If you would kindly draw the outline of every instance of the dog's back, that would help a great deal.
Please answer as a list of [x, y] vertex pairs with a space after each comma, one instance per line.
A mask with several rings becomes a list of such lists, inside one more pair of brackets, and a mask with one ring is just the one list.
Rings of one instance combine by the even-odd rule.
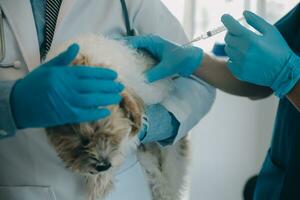
[[152, 84], [145, 83], [144, 72], [153, 66], [156, 62], [149, 55], [132, 49], [126, 45], [124, 41], [111, 39], [99, 35], [89, 34], [74, 38], [57, 47], [51, 49], [47, 57], [48, 60], [66, 49], [70, 44], [77, 43], [80, 47], [80, 51], [78, 56], [85, 55], [90, 62], [106, 68], [114, 69], [118, 74], [118, 79], [127, 87], [131, 89], [143, 100], [146, 105], [156, 104], [162, 102], [168, 95], [173, 88], [173, 85], [171, 79], [162, 80]]

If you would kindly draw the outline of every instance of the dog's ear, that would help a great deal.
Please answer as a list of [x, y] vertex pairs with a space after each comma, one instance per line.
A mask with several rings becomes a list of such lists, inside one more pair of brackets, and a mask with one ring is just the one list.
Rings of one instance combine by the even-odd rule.
[[130, 136], [135, 136], [140, 130], [142, 126], [142, 115], [144, 111], [144, 105], [142, 99], [137, 96], [132, 90], [126, 89], [122, 92], [122, 96], [123, 98], [120, 104], [120, 108], [123, 109], [124, 112], [126, 117], [132, 122], [132, 130], [130, 134]]

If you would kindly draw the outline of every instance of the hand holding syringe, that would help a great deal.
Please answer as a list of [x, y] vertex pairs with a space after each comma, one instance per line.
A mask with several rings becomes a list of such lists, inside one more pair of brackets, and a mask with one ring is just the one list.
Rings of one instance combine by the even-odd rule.
[[[223, 32], [227, 30], [225, 26], [223, 25], [224, 26], [220, 26], [216, 28], [206, 32], [207, 33], [204, 33], [192, 40], [187, 43], [183, 44], [182, 47], [188, 46], [189, 45], [193, 43], [198, 41], [207, 39], [213, 36]], [[244, 20], [244, 17], [240, 18], [236, 21], [240, 21]]]
[[[197, 37], [187, 43], [184, 44], [179, 47], [173, 49], [172, 51], [175, 51], [181, 47], [185, 47], [188, 46], [193, 43], [198, 41], [207, 39], [218, 34], [223, 32], [227, 30], [227, 28], [223, 25], [224, 26], [220, 26], [216, 28], [206, 32], [207, 33], [204, 33]], [[175, 75], [171, 77], [173, 78], [171, 79], [176, 79], [180, 77], [181, 76]], [[240, 22], [242, 21], [246, 18], [242, 17], [236, 20]]]

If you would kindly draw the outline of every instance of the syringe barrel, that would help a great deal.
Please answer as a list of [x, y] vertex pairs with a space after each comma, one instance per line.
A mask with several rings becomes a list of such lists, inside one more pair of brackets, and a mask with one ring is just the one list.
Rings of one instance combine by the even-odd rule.
[[222, 27], [219, 27], [213, 30], [209, 31], [209, 36], [212, 36], [222, 32], [226, 30], [226, 27], [224, 26], [220, 26]]

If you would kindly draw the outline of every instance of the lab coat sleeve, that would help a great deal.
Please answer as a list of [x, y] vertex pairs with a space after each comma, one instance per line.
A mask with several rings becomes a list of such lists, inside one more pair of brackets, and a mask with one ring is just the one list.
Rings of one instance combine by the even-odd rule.
[[10, 100], [10, 94], [12, 89], [15, 82], [16, 81], [0, 81], [0, 89], [1, 93], [0, 98], [0, 139], [11, 136], [15, 135], [15, 133], [17, 129], [12, 115], [10, 103], [9, 98]]
[[[215, 89], [200, 79], [192, 78], [180, 78], [174, 81], [175, 89], [169, 97], [162, 103], [177, 119], [180, 123], [177, 135], [172, 142], [173, 143], [177, 141], [186, 135], [205, 115], [210, 109], [215, 97]], [[139, 2], [128, 7], [132, 8], [129, 11], [133, 27], [139, 35], [155, 34], [174, 42], [180, 44], [186, 43], [188, 40], [181, 25], [160, 0], [140, 0]], [[129, 3], [133, 3], [131, 0]]]

